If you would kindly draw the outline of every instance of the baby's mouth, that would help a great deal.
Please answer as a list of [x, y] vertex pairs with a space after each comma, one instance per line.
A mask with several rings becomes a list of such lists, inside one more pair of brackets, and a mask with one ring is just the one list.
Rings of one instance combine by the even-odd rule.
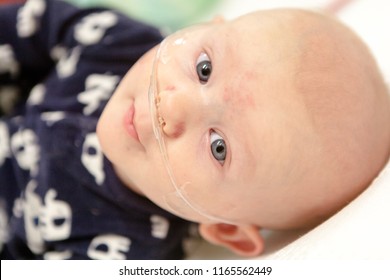
[[135, 110], [134, 101], [129, 108], [125, 115], [124, 120], [125, 127], [127, 131], [130, 135], [132, 137], [136, 140], [139, 141], [139, 138], [138, 133], [136, 129], [135, 122]]

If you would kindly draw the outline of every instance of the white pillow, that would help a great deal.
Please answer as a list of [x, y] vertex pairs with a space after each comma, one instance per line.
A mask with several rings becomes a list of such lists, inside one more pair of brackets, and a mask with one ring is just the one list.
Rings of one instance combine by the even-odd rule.
[[357, 198], [335, 215], [322, 224], [280, 250], [265, 257], [268, 259], [347, 259], [353, 260], [360, 259], [390, 259], [390, 161], [382, 172], [364, 192]]

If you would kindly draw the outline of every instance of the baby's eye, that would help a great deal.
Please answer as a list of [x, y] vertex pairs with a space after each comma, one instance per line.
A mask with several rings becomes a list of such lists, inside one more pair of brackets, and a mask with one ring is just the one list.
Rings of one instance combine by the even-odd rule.
[[227, 152], [227, 148], [224, 140], [221, 136], [214, 131], [211, 131], [210, 135], [211, 151], [214, 158], [219, 161], [220, 164], [223, 165], [225, 161]]
[[199, 80], [202, 83], [207, 83], [211, 75], [212, 71], [212, 67], [211, 62], [207, 54], [203, 52], [199, 55], [199, 56], [196, 63], [196, 69]]

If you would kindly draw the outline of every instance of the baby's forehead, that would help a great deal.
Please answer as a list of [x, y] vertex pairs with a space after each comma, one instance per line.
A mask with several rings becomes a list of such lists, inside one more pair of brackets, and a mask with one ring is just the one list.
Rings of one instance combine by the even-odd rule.
[[224, 103], [236, 110], [242, 110], [251, 109], [255, 108], [256, 104], [256, 93], [260, 90], [257, 85], [258, 76], [251, 71], [246, 71], [243, 68], [243, 73], [240, 73], [240, 77], [239, 81], [235, 82], [226, 82], [223, 87], [222, 97]]

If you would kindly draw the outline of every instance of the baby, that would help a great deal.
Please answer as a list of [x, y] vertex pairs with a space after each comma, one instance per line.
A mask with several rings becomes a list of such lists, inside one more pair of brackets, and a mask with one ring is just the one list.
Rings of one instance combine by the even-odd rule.
[[390, 97], [375, 62], [366, 47], [349, 29], [330, 17], [306, 11], [284, 9], [254, 12], [229, 22], [221, 20], [183, 30], [163, 40], [157, 31], [111, 11], [99, 10], [80, 10], [59, 1], [30, 0], [24, 7], [14, 6], [0, 10], [0, 55], [6, 62], [0, 69], [0, 81], [24, 77], [34, 86], [26, 103], [19, 104], [13, 117], [4, 117], [0, 125], [0, 192], [5, 212], [9, 217], [9, 235], [3, 238], [5, 256], [23, 258], [64, 258], [120, 259], [129, 258], [180, 258], [184, 255], [181, 246], [190, 221], [198, 223], [201, 235], [210, 242], [224, 246], [243, 256], [259, 255], [265, 246], [259, 228], [282, 229], [314, 226], [339, 210], [364, 190], [387, 162], [390, 154]]
[[[348, 29], [333, 18], [305, 11], [286, 9], [256, 12], [229, 22], [220, 21], [179, 32], [168, 39], [161, 52], [156, 78], [158, 85], [158, 114], [171, 169], [185, 194], [187, 202], [181, 205], [166, 195], [173, 189], [161, 164], [160, 152], [156, 147], [147, 102], [149, 75], [158, 48], [153, 49], [140, 59], [124, 78], [105, 109], [98, 125], [98, 134], [103, 151], [113, 163], [120, 179], [136, 192], [146, 196], [164, 209], [171, 210], [182, 217], [199, 223], [202, 236], [213, 243], [225, 246], [242, 255], [255, 256], [265, 247], [258, 228], [284, 229], [313, 226], [338, 211], [366, 188], [388, 160], [390, 151], [390, 99], [385, 85], [374, 61], [365, 45]], [[133, 114], [131, 127], [123, 120], [129, 111]]]

